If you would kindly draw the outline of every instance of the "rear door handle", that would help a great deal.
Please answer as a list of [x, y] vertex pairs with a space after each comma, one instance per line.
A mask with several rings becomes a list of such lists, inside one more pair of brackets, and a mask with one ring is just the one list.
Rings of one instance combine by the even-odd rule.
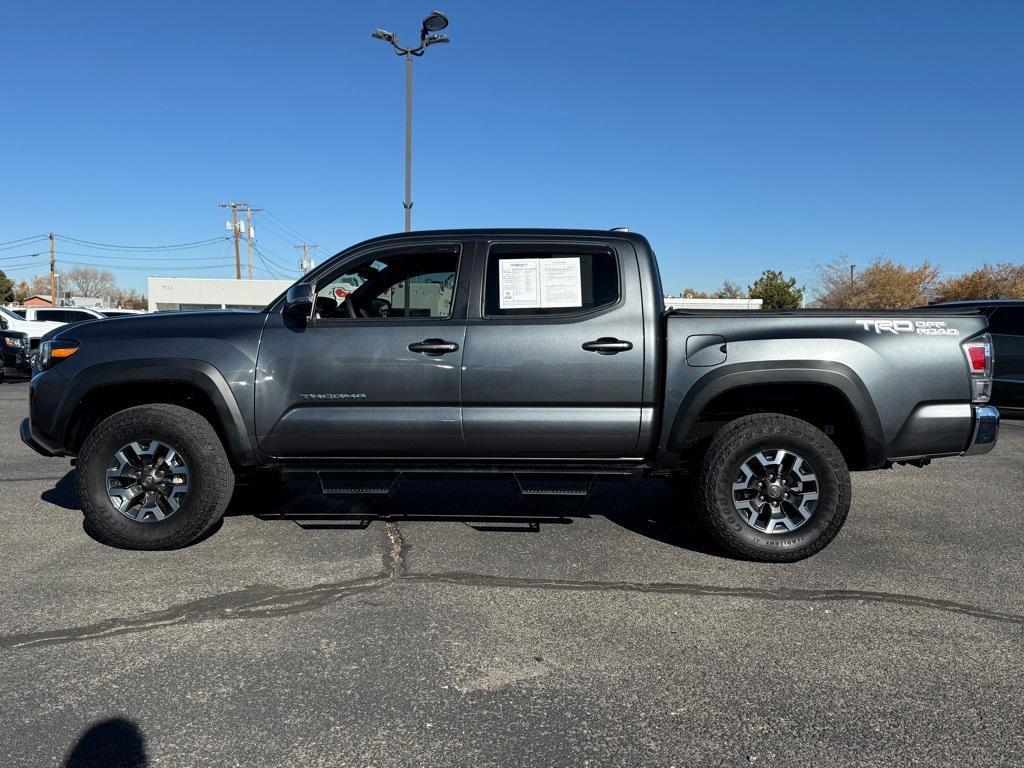
[[447, 341], [440, 339], [426, 339], [425, 341], [409, 344], [408, 347], [409, 351], [429, 355], [435, 356], [458, 351], [459, 347], [457, 343]]
[[602, 355], [613, 355], [625, 351], [630, 351], [633, 347], [632, 342], [619, 340], [612, 337], [603, 337], [593, 341], [586, 342], [581, 345], [583, 350], [588, 351], [595, 352]]

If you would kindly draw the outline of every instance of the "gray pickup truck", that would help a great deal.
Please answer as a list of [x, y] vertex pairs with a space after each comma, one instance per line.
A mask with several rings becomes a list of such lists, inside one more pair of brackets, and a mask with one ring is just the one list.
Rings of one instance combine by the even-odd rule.
[[237, 482], [273, 482], [297, 473], [316, 476], [325, 493], [388, 493], [408, 474], [512, 477], [525, 494], [586, 495], [596, 481], [654, 476], [687, 491], [679, 510], [694, 509], [712, 536], [733, 555], [788, 562], [817, 552], [837, 534], [850, 508], [850, 472], [988, 451], [996, 441], [1000, 415], [988, 404], [993, 359], [984, 316], [972, 311], [828, 312], [666, 311], [657, 263], [646, 238], [626, 231], [510, 230], [422, 231], [367, 240], [340, 253], [300, 280], [263, 310], [163, 314], [80, 323], [54, 332], [42, 343], [22, 440], [43, 454], [77, 457], [77, 493], [94, 535], [116, 546], [150, 549], [184, 546], [202, 535], [222, 516]]

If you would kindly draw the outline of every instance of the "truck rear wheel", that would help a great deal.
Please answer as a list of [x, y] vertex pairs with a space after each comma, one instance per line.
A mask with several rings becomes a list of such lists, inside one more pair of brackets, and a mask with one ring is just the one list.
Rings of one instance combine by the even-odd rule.
[[731, 421], [715, 433], [698, 469], [695, 490], [698, 514], [711, 536], [730, 553], [746, 559], [770, 562], [792, 562], [820, 551], [837, 535], [849, 511], [851, 490], [848, 467], [839, 449], [825, 434], [808, 422], [782, 414], [754, 414]]
[[119, 411], [101, 422], [90, 432], [79, 451], [75, 483], [88, 529], [102, 542], [122, 548], [146, 550], [179, 548], [195, 541], [221, 518], [231, 497], [234, 481], [232, 469], [218, 435], [206, 419], [194, 411], [170, 404], [150, 404]]

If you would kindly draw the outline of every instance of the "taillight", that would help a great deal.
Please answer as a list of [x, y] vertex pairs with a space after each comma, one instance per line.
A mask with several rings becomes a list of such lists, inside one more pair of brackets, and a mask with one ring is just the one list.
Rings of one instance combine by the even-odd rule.
[[990, 399], [992, 386], [993, 361], [991, 336], [986, 333], [976, 339], [963, 343], [962, 347], [966, 356], [971, 376], [972, 398], [974, 402], [986, 402]]
[[983, 345], [970, 345], [966, 349], [972, 373], [986, 373], [988, 364], [989, 357], [987, 348]]

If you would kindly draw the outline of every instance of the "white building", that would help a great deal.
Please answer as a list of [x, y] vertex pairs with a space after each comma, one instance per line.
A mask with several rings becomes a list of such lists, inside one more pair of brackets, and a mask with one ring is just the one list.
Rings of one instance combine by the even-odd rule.
[[690, 309], [694, 310], [707, 309], [735, 309], [758, 310], [762, 308], [763, 299], [758, 298], [754, 299], [750, 298], [694, 298], [665, 296], [664, 301], [667, 309]]
[[262, 308], [288, 288], [293, 282], [286, 280], [246, 280], [169, 277], [148, 277], [148, 311], [167, 311], [233, 308], [243, 309]]

